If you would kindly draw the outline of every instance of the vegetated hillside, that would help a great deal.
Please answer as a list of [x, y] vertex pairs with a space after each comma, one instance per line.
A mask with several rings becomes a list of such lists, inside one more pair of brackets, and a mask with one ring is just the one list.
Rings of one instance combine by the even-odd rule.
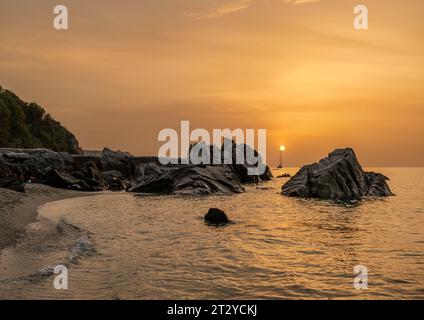
[[27, 103], [23, 101], [16, 95], [12, 92], [4, 89], [0, 86], [0, 148], [45, 148], [60, 152], [67, 152], [75, 154], [82, 153], [78, 142], [73, 134], [64, 127], [50, 115], [40, 106], [35, 103]]

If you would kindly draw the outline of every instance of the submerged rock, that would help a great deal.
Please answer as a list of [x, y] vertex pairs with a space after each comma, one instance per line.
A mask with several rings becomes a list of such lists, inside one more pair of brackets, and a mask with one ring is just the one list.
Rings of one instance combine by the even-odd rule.
[[140, 164], [134, 174], [135, 178], [127, 190], [131, 192], [151, 193], [205, 195], [216, 193], [239, 193], [245, 191], [239, 179], [232, 171], [230, 167], [226, 165], [178, 165], [162, 166], [155, 163], [149, 163], [145, 164]]
[[282, 188], [282, 194], [290, 197], [313, 198], [339, 200], [357, 200], [368, 196], [381, 197], [394, 195], [385, 181], [389, 179], [381, 174], [364, 172], [356, 157], [354, 151], [349, 148], [345, 149], [338, 149], [332, 152], [325, 158], [316, 163], [302, 167], [299, 172], [288, 181]]
[[217, 225], [221, 224], [225, 224], [229, 223], [229, 220], [226, 214], [226, 213], [219, 209], [215, 208], [211, 208], [205, 216], [204, 218], [206, 223]]
[[291, 175], [287, 173], [283, 173], [285, 174], [282, 174], [276, 177], [279, 178], [290, 178], [291, 176]]

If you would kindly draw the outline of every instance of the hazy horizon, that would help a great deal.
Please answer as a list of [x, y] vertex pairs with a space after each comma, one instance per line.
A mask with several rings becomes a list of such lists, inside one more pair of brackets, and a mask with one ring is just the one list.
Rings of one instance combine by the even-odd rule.
[[[68, 6], [70, 30], [57, 31], [53, 27], [53, 8], [58, 2], [29, 0], [24, 3], [8, 0], [3, 0], [0, 15], [0, 85], [14, 92], [25, 101], [35, 101], [76, 135], [83, 149], [98, 150], [105, 146], [130, 152], [136, 155], [156, 155], [161, 144], [157, 141], [158, 132], [167, 127], [179, 131], [180, 121], [189, 119], [192, 129], [200, 127], [209, 130], [216, 128], [266, 128], [268, 133], [267, 162], [274, 166], [278, 161], [280, 143], [285, 145], [284, 161], [287, 166], [296, 167], [318, 160], [336, 148], [353, 147], [363, 167], [420, 167], [424, 166], [424, 96], [424, 80], [422, 2], [390, 0], [359, 1], [345, 0], [294, 1], [288, 0], [184, 0], [99, 1], [66, 0], [59, 3]], [[369, 11], [369, 31], [358, 31], [352, 28], [354, 5], [367, 4]]]

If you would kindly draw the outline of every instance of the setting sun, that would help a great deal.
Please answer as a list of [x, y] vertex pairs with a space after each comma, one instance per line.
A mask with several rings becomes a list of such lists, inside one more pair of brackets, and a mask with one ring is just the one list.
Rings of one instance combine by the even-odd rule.
[[286, 149], [287, 148], [283, 145], [280, 146], [280, 151], [285, 151]]

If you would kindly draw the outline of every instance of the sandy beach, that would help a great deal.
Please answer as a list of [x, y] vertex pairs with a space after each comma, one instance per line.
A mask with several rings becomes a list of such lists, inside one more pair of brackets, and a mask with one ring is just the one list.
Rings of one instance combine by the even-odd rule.
[[48, 202], [87, 195], [87, 193], [79, 192], [75, 191], [58, 189], [39, 184], [26, 184], [26, 193], [20, 193], [10, 190], [0, 188], [0, 250], [14, 245], [25, 236], [25, 229], [28, 224], [36, 220], [38, 207]]

